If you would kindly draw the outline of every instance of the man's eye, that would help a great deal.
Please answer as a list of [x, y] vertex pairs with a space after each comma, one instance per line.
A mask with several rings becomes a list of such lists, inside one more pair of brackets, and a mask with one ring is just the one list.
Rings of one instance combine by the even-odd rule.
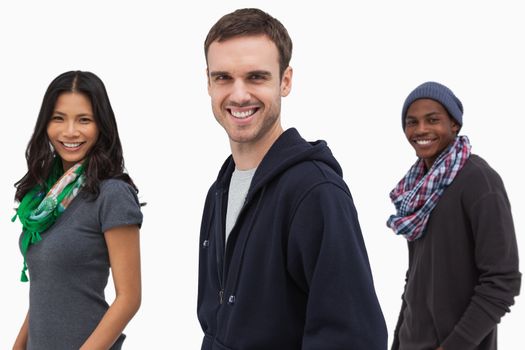
[[215, 81], [222, 81], [229, 80], [230, 78], [229, 76], [225, 75], [219, 75], [215, 77]]
[[252, 74], [254, 75], [250, 75], [249, 78], [251, 80], [264, 80], [265, 78], [265, 77], [259, 74]]

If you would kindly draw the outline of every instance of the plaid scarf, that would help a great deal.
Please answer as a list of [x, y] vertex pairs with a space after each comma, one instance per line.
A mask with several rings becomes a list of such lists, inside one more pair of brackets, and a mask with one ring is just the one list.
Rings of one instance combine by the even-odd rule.
[[424, 233], [430, 214], [437, 204], [445, 189], [450, 185], [469, 157], [471, 146], [466, 136], [460, 136], [455, 139], [454, 143], [442, 152], [427, 173], [423, 159], [418, 159], [405, 176], [390, 193], [390, 197], [396, 208], [396, 214], [390, 216], [387, 222], [387, 226], [393, 229], [396, 234], [404, 236], [409, 242], [421, 237]]
[[35, 244], [42, 240], [41, 234], [51, 226], [66, 209], [82, 187], [85, 181], [84, 168], [83, 164], [80, 162], [74, 165], [64, 173], [63, 172], [61, 160], [57, 159], [54, 164], [49, 177], [43, 186], [38, 185], [27, 193], [22, 200], [12, 221], [15, 222], [17, 215], [23, 227], [23, 233], [21, 241], [21, 249], [24, 260], [21, 278], [22, 283], [28, 281], [26, 273], [27, 268], [26, 259], [26, 254], [31, 244]]

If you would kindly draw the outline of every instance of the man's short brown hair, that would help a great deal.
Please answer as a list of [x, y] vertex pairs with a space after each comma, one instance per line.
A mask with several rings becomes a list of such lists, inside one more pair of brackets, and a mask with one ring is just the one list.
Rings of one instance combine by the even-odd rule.
[[262, 10], [254, 8], [247, 8], [237, 10], [220, 18], [210, 30], [204, 43], [205, 56], [207, 62], [207, 55], [210, 45], [216, 41], [221, 42], [239, 36], [266, 35], [276, 45], [279, 55], [280, 77], [289, 65], [292, 53], [292, 41], [285, 27], [278, 20]]

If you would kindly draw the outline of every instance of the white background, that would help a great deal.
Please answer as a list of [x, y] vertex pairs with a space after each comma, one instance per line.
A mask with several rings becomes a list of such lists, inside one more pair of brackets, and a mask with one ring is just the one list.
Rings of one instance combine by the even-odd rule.
[[[469, 135], [475, 153], [482, 155], [502, 176], [511, 200], [520, 250], [525, 253], [524, 227], [525, 191], [519, 168], [523, 169], [524, 66], [523, 35], [525, 31], [524, 11], [519, 10], [518, 1], [348, 1], [315, 3], [275, 1], [194, 1], [177, 4], [173, 1], [87, 1], [28, 1], [4, 1], [0, 6], [0, 110], [1, 116], [0, 231], [0, 350], [11, 346], [27, 310], [29, 285], [18, 282], [22, 259], [16, 244], [21, 226], [8, 221], [13, 214], [14, 183], [26, 172], [24, 153], [33, 128], [45, 89], [56, 75], [72, 69], [90, 70], [100, 76], [106, 85], [118, 122], [127, 168], [140, 189], [140, 199], [149, 203], [143, 210], [145, 220], [142, 229], [143, 305], [127, 328], [126, 349], [199, 349], [202, 334], [196, 316], [199, 223], [205, 194], [229, 150], [226, 134], [213, 118], [206, 86], [203, 41], [209, 29], [222, 15], [241, 7], [260, 7], [283, 22], [295, 42], [291, 64], [294, 69], [292, 94], [283, 100], [282, 120], [285, 128], [295, 126], [308, 140], [325, 139], [344, 170], [344, 177], [353, 193], [370, 259], [376, 288], [391, 336], [397, 318], [407, 262], [406, 242], [385, 227], [386, 218], [394, 211], [387, 194], [416, 159], [402, 132], [399, 113], [406, 95], [421, 82], [433, 80], [449, 85], [465, 105], [463, 134]], [[500, 350], [518, 349], [522, 343], [525, 307], [520, 296], [499, 327]], [[110, 285], [107, 296], [114, 294]]]

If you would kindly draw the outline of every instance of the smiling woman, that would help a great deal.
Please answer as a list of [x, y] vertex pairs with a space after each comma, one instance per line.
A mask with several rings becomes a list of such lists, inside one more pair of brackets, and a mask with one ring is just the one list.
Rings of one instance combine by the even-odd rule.
[[47, 128], [47, 135], [56, 152], [62, 160], [64, 170], [68, 170], [74, 164], [84, 159], [96, 142], [98, 138], [99, 131], [96, 123], [94, 119], [91, 103], [85, 95], [78, 93], [73, 92], [69, 93], [63, 93], [59, 96], [55, 105], [55, 109], [49, 122]]
[[[29, 310], [15, 342], [14, 349], [120, 349], [125, 337], [122, 332], [139, 307], [141, 299], [139, 232], [142, 216], [137, 196], [138, 191], [129, 175], [125, 173], [121, 146], [114, 114], [102, 81], [91, 72], [71, 71], [58, 76], [47, 89], [31, 140], [26, 151], [28, 170], [24, 177], [16, 183], [16, 199], [20, 202], [14, 219], [18, 216], [22, 225], [20, 247], [24, 260], [21, 281], [28, 281], [27, 270], [31, 276]], [[104, 290], [108, 280], [111, 266], [116, 298], [110, 307], [105, 299]]]

